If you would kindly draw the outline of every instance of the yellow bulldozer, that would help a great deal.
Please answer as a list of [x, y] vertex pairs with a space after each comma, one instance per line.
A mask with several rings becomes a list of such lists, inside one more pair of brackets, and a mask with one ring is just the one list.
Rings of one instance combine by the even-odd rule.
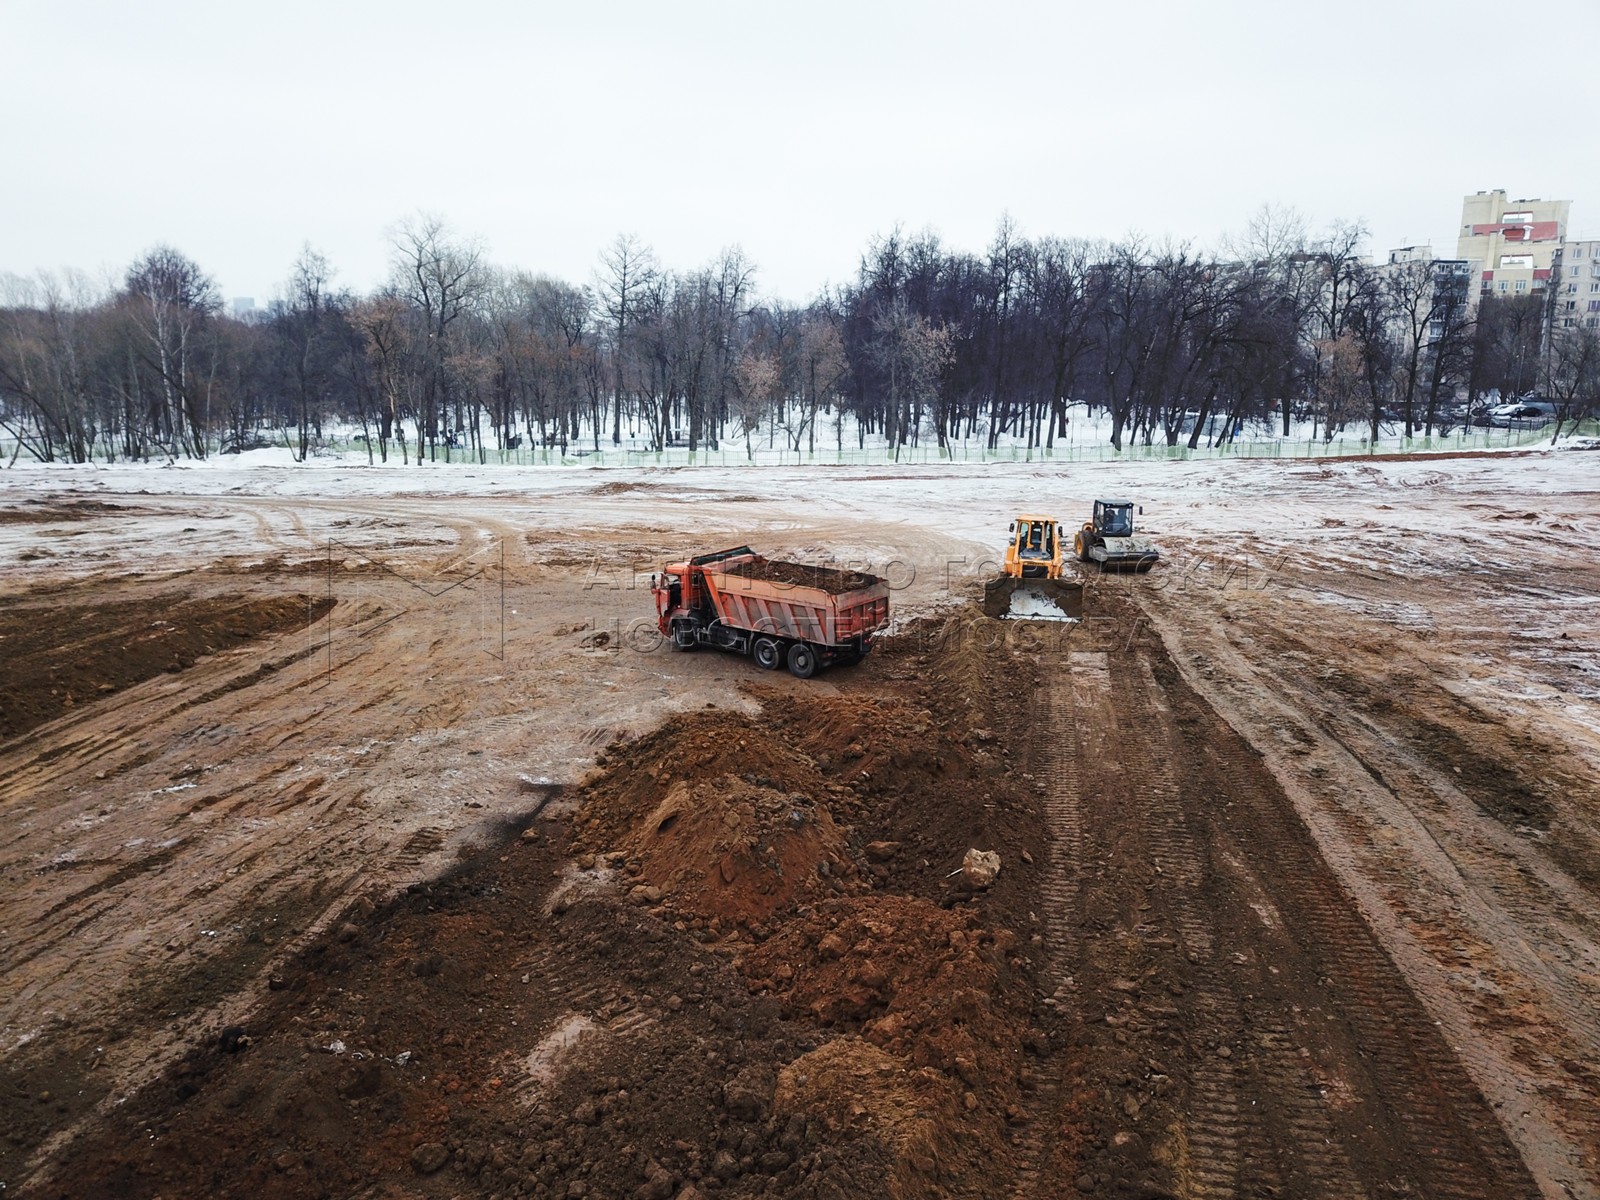
[[1034, 515], [1020, 515], [1011, 522], [1010, 529], [1011, 537], [1007, 545], [1003, 566], [1004, 574], [1021, 579], [1060, 579], [1062, 570], [1061, 527], [1052, 517]]
[[984, 612], [991, 617], [1019, 619], [1077, 620], [1082, 614], [1082, 590], [1079, 584], [1062, 579], [1064, 547], [1062, 527], [1053, 517], [1025, 513], [1012, 519], [1000, 575], [985, 584]]

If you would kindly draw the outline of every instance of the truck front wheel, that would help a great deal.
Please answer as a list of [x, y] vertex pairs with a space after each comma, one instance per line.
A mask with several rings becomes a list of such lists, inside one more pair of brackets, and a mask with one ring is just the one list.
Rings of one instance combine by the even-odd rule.
[[777, 641], [769, 637], [761, 637], [756, 639], [752, 647], [752, 656], [759, 667], [766, 670], [773, 670], [780, 666], [783, 660], [782, 650]]
[[802, 679], [810, 678], [817, 672], [818, 660], [815, 650], [806, 643], [797, 642], [790, 646], [787, 657], [788, 670], [795, 676]]

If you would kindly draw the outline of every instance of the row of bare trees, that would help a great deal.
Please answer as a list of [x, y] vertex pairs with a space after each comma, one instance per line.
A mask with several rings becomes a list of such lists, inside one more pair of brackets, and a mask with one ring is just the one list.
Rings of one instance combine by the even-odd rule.
[[1023, 237], [1007, 217], [983, 254], [949, 250], [935, 235], [892, 232], [871, 241], [855, 279], [800, 307], [759, 297], [754, 266], [735, 248], [695, 271], [666, 270], [637, 238], [618, 237], [585, 285], [494, 267], [480, 244], [425, 216], [395, 227], [388, 283], [367, 297], [336, 287], [333, 266], [306, 247], [270, 308], [243, 321], [224, 315], [216, 283], [178, 250], [158, 246], [109, 286], [75, 273], [0, 278], [0, 429], [21, 452], [45, 460], [188, 458], [278, 443], [307, 458], [334, 427], [358, 429], [372, 457], [412, 463], [527, 446], [571, 450], [629, 444], [707, 448], [782, 444], [796, 451], [872, 437], [893, 446], [1011, 439], [1044, 448], [1066, 435], [1073, 404], [1105, 411], [1112, 445], [1228, 438], [1246, 422], [1309, 420], [1322, 438], [1348, 428], [1430, 433], [1458, 419], [1457, 397], [1543, 391], [1569, 420], [1594, 414], [1600, 367], [1595, 329], [1557, 315], [1558, 278], [1542, 296], [1474, 302], [1471, 278], [1446, 264], [1403, 262], [1375, 266], [1362, 256], [1363, 228], [1342, 223], [1313, 238], [1294, 215], [1268, 209], [1218, 254], [1181, 245]]

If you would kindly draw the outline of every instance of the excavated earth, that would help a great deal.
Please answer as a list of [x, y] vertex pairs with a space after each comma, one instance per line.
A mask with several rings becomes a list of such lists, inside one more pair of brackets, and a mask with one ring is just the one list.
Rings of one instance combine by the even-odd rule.
[[[402, 497], [373, 502], [144, 497], [100, 508], [56, 494], [15, 506], [0, 530], [105, 521], [122, 545], [132, 522], [243, 522], [248, 535], [142, 552], [105, 549], [39, 566], [0, 602], [7, 671], [1, 748], [0, 1182], [7, 1194], [70, 1197], [652, 1197], [759, 1196], [1520, 1197], [1597, 1195], [1596, 771], [1585, 732], [1592, 612], [1533, 648], [1419, 626], [1427, 596], [1402, 580], [1304, 553], [1252, 581], [1168, 532], [1156, 573], [1060, 585], [1072, 622], [1015, 622], [984, 615], [981, 570], [940, 599], [923, 582], [901, 590], [902, 621], [863, 664], [802, 682], [714, 652], [673, 653], [651, 636], [641, 576], [689, 547], [649, 521], [652, 484], [589, 498], [593, 529], [507, 505]], [[1525, 655], [1565, 671], [1567, 727], [1463, 687], [1461, 661], [1484, 662], [1502, 684]], [[842, 535], [822, 518], [772, 548], [800, 559]], [[791, 516], [744, 494], [750, 529]], [[999, 854], [992, 881], [962, 867], [973, 849]], [[606, 522], [599, 515], [641, 489], [643, 513]], [[1561, 583], [1563, 597], [1600, 585], [1592, 572]], [[704, 544], [757, 539], [717, 526]]]

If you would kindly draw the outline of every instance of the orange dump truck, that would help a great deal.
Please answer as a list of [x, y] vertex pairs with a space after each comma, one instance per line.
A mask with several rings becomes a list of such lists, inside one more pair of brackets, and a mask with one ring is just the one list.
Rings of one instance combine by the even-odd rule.
[[669, 564], [652, 581], [660, 631], [680, 650], [710, 646], [750, 655], [761, 668], [774, 669], [784, 664], [796, 677], [807, 678], [826, 665], [857, 663], [869, 650], [873, 636], [889, 622], [889, 588], [883, 579], [866, 573], [769, 560], [745, 546]]

